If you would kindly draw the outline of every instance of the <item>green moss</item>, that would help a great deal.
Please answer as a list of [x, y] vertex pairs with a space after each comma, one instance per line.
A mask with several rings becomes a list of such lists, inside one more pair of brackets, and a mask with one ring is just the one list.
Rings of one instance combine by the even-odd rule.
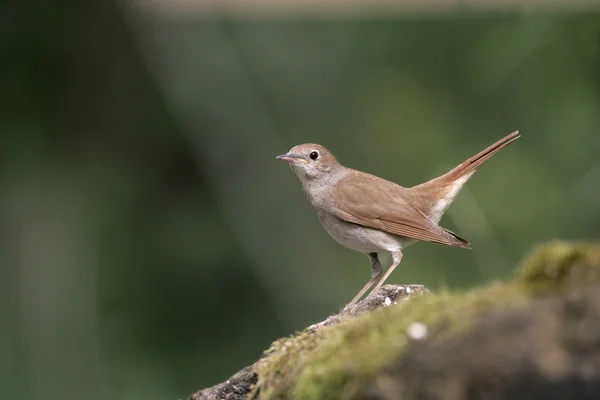
[[255, 391], [260, 399], [350, 399], [355, 397], [363, 384], [371, 380], [381, 368], [400, 356], [413, 340], [408, 333], [410, 325], [418, 321], [428, 327], [428, 337], [439, 338], [468, 328], [478, 315], [493, 307], [517, 306], [528, 302], [530, 298], [541, 290], [560, 290], [581, 282], [600, 281], [600, 248], [591, 245], [556, 242], [538, 248], [522, 264], [513, 281], [496, 282], [481, 288], [454, 293], [445, 291], [434, 296], [428, 295], [417, 296], [400, 302], [396, 305], [360, 315], [343, 321], [337, 325], [322, 328], [313, 334], [303, 333], [274, 342], [266, 356], [255, 368], [259, 378]]
[[585, 284], [589, 282], [600, 282], [600, 246], [586, 243], [571, 243], [559, 241], [555, 241], [540, 246], [531, 253], [521, 264], [517, 270], [515, 280], [524, 284], [535, 292], [540, 291], [548, 291], [564, 289]]

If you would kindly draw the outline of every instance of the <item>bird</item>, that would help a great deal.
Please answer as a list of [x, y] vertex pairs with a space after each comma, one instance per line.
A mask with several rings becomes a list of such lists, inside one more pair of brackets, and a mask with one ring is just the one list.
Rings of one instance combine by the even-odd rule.
[[[326, 147], [318, 144], [308, 143], [295, 146], [276, 158], [288, 162], [318, 220], [330, 236], [341, 245], [367, 255], [371, 263], [371, 277], [364, 286], [343, 309], [351, 308], [376, 282], [373, 292], [381, 287], [403, 258], [403, 249], [418, 241], [468, 249], [472, 248], [468, 240], [439, 225], [441, 218], [469, 179], [482, 164], [498, 151], [520, 138], [519, 131], [514, 131], [468, 159], [441, 176], [412, 187], [405, 187], [377, 176], [343, 166]], [[384, 252], [392, 256], [392, 264], [384, 274], [379, 258]]]

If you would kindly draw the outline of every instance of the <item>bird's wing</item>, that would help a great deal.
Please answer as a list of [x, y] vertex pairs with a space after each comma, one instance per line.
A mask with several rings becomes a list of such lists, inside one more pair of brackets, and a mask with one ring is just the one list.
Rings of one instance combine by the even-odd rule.
[[344, 221], [376, 229], [391, 234], [418, 240], [459, 247], [469, 248], [468, 241], [441, 227], [433, 222], [411, 204], [412, 200], [409, 190], [403, 187], [378, 177], [357, 171], [353, 171], [334, 186], [332, 192], [332, 198], [336, 207], [336, 216]]

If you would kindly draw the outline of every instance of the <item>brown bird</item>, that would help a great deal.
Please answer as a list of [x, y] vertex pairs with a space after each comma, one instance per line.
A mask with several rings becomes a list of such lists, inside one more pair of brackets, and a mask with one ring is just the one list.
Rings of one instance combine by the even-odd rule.
[[[407, 188], [370, 174], [342, 166], [326, 148], [317, 144], [303, 144], [293, 147], [288, 153], [276, 157], [288, 162], [324, 229], [339, 243], [346, 247], [366, 254], [371, 259], [372, 271], [371, 278], [346, 307], [354, 305], [371, 286], [378, 280], [375, 290], [381, 286], [401, 261], [403, 249], [418, 240], [463, 248], [471, 248], [467, 240], [438, 225], [441, 217], [479, 166], [494, 154], [521, 136], [515, 131], [462, 163], [442, 176], [413, 187]], [[383, 276], [378, 253], [389, 252], [394, 262]]]

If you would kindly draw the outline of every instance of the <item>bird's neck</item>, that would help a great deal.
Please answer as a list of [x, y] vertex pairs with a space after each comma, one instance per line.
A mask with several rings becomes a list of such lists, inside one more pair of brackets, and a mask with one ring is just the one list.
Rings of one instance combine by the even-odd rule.
[[326, 203], [331, 201], [331, 192], [334, 186], [343, 178], [347, 175], [347, 169], [342, 167], [330, 171], [326, 174], [316, 177], [310, 178], [306, 176], [298, 176], [298, 180], [300, 181], [302, 188], [308, 200], [314, 207], [318, 207]]

